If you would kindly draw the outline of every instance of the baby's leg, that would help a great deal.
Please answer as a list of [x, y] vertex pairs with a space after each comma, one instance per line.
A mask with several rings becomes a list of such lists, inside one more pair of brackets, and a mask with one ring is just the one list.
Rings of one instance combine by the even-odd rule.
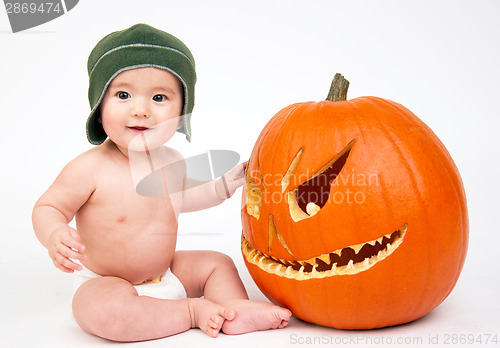
[[233, 310], [235, 314], [234, 320], [225, 320], [222, 326], [222, 331], [227, 334], [237, 334], [276, 328], [285, 328], [291, 316], [291, 311], [266, 302], [250, 301], [233, 262], [227, 255], [210, 251], [176, 251], [172, 265], [172, 271], [180, 280], [183, 284], [189, 297], [198, 297], [203, 295], [205, 299], [222, 305]]
[[217, 335], [225, 319], [233, 319], [234, 313], [220, 305], [203, 299], [164, 300], [145, 296], [138, 296], [134, 287], [128, 282], [122, 279], [114, 277], [102, 277], [87, 281], [77, 291], [73, 299], [73, 314], [78, 324], [88, 333], [115, 341], [138, 341], [149, 340], [168, 336], [182, 332], [194, 327], [199, 327], [213, 337]]

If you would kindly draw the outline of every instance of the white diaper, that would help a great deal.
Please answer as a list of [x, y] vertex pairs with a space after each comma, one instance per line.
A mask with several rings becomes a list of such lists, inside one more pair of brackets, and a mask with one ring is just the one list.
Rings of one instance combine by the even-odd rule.
[[[134, 286], [139, 296], [148, 296], [160, 299], [169, 299], [174, 300], [188, 298], [184, 287], [177, 277], [173, 274], [169, 268], [163, 276], [161, 276], [161, 280], [156, 283], [151, 282]], [[74, 286], [74, 293], [82, 284], [91, 279], [97, 278], [101, 276], [82, 266], [83, 267], [81, 271], [75, 271]]]

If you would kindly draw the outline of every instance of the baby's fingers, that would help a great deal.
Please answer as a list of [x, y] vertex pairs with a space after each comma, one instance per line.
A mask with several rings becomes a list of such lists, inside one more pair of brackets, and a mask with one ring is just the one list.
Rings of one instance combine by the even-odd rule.
[[82, 261], [87, 259], [87, 256], [84, 254], [78, 252], [64, 245], [61, 245], [58, 249], [57, 251], [62, 255], [67, 258], [73, 259], [82, 260]]
[[58, 263], [54, 261], [54, 263], [55, 267], [62, 271], [66, 273], [73, 273], [74, 271], [74, 269], [72, 269], [65, 267]]
[[81, 253], [85, 250], [85, 246], [80, 242], [80, 240], [79, 236], [75, 233], [71, 233], [71, 231], [70, 230], [70, 234], [65, 235], [62, 241], [63, 244]]
[[248, 162], [243, 162], [234, 168], [230, 173], [233, 180], [238, 180], [245, 177], [246, 169], [248, 165]]
[[55, 266], [62, 271], [68, 273], [72, 273], [76, 270], [81, 270], [82, 266], [72, 261], [63, 255], [58, 252], [56, 252], [52, 259]]
[[248, 161], [246, 161], [241, 164], [243, 168], [243, 169], [245, 173], [248, 167]]

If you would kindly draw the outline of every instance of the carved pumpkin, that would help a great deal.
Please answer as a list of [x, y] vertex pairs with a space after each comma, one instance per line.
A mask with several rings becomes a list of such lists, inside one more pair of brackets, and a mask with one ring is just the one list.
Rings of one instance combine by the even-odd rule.
[[366, 96], [346, 101], [348, 82], [337, 73], [327, 101], [298, 103], [284, 108], [273, 117], [261, 133], [250, 156], [243, 196], [242, 222], [243, 226], [242, 251], [245, 263], [256, 284], [269, 299], [290, 309], [296, 317], [317, 324], [344, 329], [369, 329], [405, 323], [421, 317], [436, 307], [449, 295], [457, 281], [465, 259], [468, 242], [468, 214], [463, 184], [455, 164], [444, 146], [428, 126], [402, 105], [380, 98]]

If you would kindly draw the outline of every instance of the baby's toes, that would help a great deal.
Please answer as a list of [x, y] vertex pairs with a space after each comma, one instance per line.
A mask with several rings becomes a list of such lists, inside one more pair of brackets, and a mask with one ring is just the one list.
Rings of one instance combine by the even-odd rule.
[[288, 325], [288, 321], [284, 320], [283, 319], [278, 327], [280, 329], [284, 328]]
[[291, 318], [292, 314], [293, 313], [289, 310], [285, 308], [279, 308], [278, 313], [278, 315], [284, 320], [282, 321], [287, 321]]
[[209, 327], [210, 327], [213, 329], [220, 329], [224, 321], [224, 319], [220, 316], [215, 314], [211, 316], [208, 322]]
[[[223, 312], [222, 314], [221, 312], [222, 317], [226, 320], [228, 320], [230, 321], [234, 319], [236, 314], [235, 315], [235, 311], [229, 308], [225, 308]], [[222, 323], [221, 324], [222, 326]]]
[[220, 331], [220, 329], [216, 329], [209, 326], [205, 331], [205, 332], [209, 337], [216, 338], [218, 335]]

